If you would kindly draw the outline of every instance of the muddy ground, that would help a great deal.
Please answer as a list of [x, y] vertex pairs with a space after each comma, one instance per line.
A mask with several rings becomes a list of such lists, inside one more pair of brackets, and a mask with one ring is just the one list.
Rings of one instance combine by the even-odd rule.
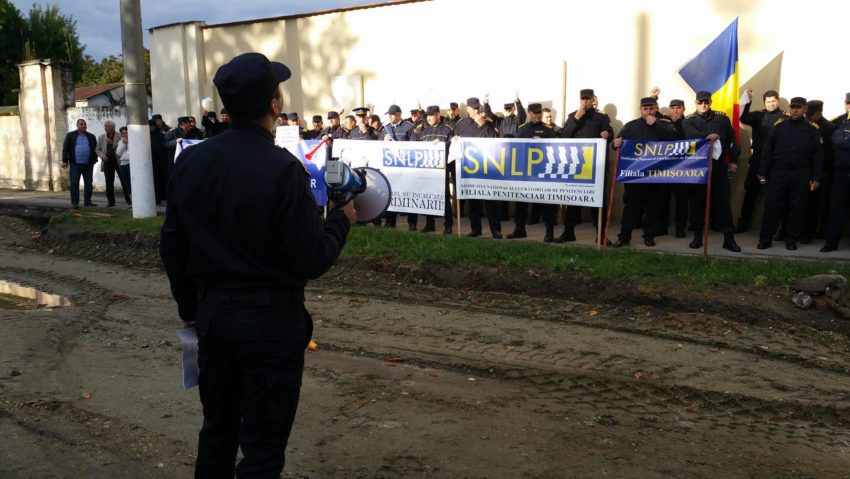
[[[623, 478], [850, 478], [850, 322], [825, 309], [797, 310], [783, 289], [715, 287], [695, 295], [672, 280], [651, 285], [589, 279], [572, 273], [401, 265], [379, 258], [366, 261], [345, 260], [308, 289], [308, 306], [316, 322], [314, 337], [322, 349], [308, 353], [301, 404], [287, 453], [286, 477], [333, 478]], [[0, 477], [190, 477], [201, 416], [197, 390], [183, 391], [180, 386], [176, 309], [157, 258], [155, 237], [94, 235], [47, 227], [44, 222], [0, 216], [0, 280], [11, 280], [69, 297], [75, 306], [60, 309], [0, 310]]]

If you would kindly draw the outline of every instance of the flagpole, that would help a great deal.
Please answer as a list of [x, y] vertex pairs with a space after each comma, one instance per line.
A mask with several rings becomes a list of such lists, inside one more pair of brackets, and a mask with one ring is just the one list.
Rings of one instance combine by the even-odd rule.
[[709, 155], [709, 170], [706, 197], [706, 204], [704, 221], [703, 242], [703, 256], [707, 258], [708, 242], [708, 236], [710, 216], [711, 187], [712, 176], [713, 172], [713, 160]]
[[617, 155], [616, 157], [614, 171], [612, 175], [612, 181], [609, 196], [609, 202], [606, 221], [604, 238], [602, 241], [602, 248], [607, 248], [610, 225], [613, 207], [614, 193], [620, 156], [620, 148], [617, 148]]

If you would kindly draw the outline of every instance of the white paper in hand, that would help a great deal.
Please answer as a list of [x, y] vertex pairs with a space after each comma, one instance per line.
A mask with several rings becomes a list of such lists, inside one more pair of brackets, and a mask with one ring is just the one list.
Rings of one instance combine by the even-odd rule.
[[721, 157], [723, 150], [721, 141], [718, 139], [719, 140], [715, 140], [712, 144], [712, 157], [715, 161]]
[[177, 330], [177, 334], [180, 340], [182, 353], [182, 376], [184, 389], [189, 389], [198, 385], [199, 376], [198, 353], [198, 340], [197, 333], [194, 327]]

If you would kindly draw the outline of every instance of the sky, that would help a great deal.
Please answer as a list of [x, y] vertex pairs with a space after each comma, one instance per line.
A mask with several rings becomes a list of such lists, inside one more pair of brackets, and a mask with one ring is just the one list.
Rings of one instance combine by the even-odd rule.
[[[204, 0], [141, 0], [143, 39], [147, 47], [147, 30], [152, 27], [173, 23], [198, 20], [213, 24], [289, 15], [379, 2], [381, 0], [324, 0], [320, 3], [302, 0], [258, 0], [236, 1]], [[11, 0], [25, 17], [35, 2], [44, 5], [57, 4], [62, 14], [73, 17], [77, 24], [77, 32], [81, 42], [85, 47], [85, 53], [99, 61], [111, 55], [121, 54], [121, 36], [119, 16], [120, 8], [120, 0]]]

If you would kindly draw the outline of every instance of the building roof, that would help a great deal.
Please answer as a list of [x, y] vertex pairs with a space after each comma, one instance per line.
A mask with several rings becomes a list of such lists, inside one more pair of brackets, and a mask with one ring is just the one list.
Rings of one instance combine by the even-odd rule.
[[74, 93], [75, 101], [87, 100], [88, 99], [117, 88], [124, 86], [124, 83], [111, 83], [107, 84], [75, 89]]
[[239, 25], [263, 22], [277, 21], [295, 19], [327, 14], [344, 12], [389, 6], [424, 2], [432, 0], [389, 0], [370, 2], [364, 0], [364, 4], [356, 6], [316, 11], [290, 15], [249, 20], [223, 23], [208, 25], [201, 21], [196, 21], [180, 22], [150, 27], [147, 31], [152, 32], [157, 29], [175, 26], [184, 24], [201, 23], [204, 28]]

